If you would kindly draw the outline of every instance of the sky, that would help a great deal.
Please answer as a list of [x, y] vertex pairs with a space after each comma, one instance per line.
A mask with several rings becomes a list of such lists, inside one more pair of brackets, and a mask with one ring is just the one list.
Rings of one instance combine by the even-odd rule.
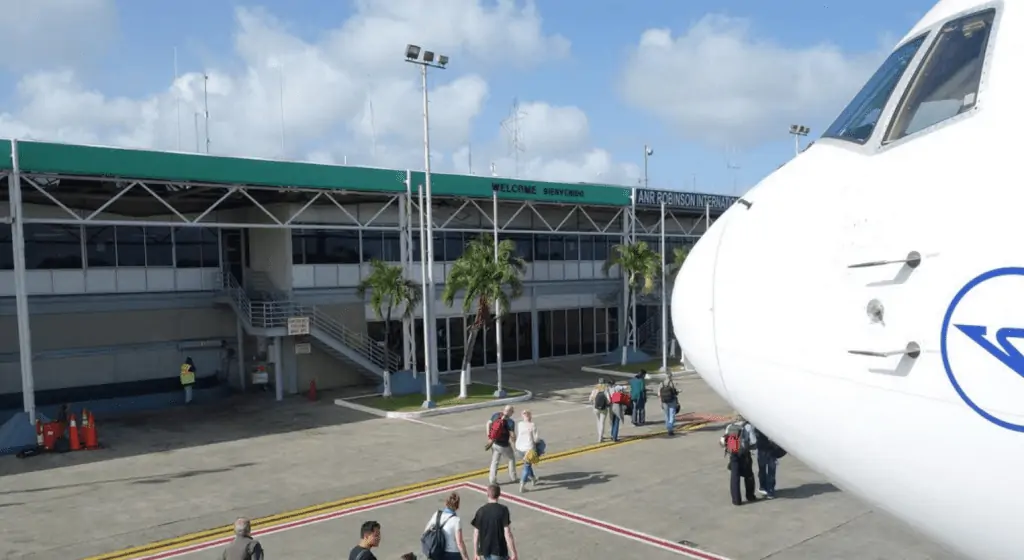
[[[634, 185], [645, 182], [645, 145], [653, 151], [646, 164], [649, 187], [739, 195], [794, 155], [790, 124], [810, 126], [809, 141], [826, 128], [910, 27], [932, 6], [934, 0], [901, 0], [898, 7], [875, 0], [831, 4], [828, 0], [791, 0], [771, 3], [731, 0], [266, 0], [256, 3], [245, 0], [0, 0], [0, 137], [166, 150], [205, 151], [215, 154], [411, 169], [424, 168], [421, 76], [418, 67], [403, 60], [408, 42], [450, 57], [447, 69], [428, 71], [432, 171], [491, 175], [525, 179]], [[209, 127], [201, 114], [209, 107]]]

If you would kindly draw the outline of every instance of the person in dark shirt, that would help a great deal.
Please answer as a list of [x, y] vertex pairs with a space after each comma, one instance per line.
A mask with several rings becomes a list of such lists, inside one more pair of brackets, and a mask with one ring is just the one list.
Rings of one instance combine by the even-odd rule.
[[379, 547], [381, 538], [381, 524], [375, 521], [365, 521], [360, 528], [360, 543], [350, 551], [349, 560], [377, 560], [376, 556], [372, 553], [371, 549], [375, 547]]
[[488, 560], [517, 560], [518, 556], [514, 539], [511, 528], [510, 510], [505, 506], [498, 503], [501, 493], [500, 485], [492, 484], [487, 487], [488, 502], [477, 510], [471, 524], [474, 528], [474, 548], [476, 557]]
[[513, 417], [514, 409], [510, 404], [500, 412], [494, 414], [488, 423], [487, 428], [489, 438], [491, 426], [498, 421], [503, 421], [505, 425], [505, 434], [500, 439], [489, 442], [492, 453], [489, 474], [489, 483], [497, 483], [497, 471], [501, 460], [507, 460], [509, 480], [513, 483], [519, 482], [516, 472], [516, 461], [512, 445], [515, 438], [515, 422]]

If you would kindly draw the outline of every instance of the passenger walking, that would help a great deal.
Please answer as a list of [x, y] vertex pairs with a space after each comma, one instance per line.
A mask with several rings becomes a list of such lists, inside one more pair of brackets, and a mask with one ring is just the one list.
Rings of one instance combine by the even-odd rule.
[[515, 438], [515, 422], [513, 417], [514, 409], [510, 404], [500, 412], [493, 414], [488, 424], [488, 445], [492, 454], [489, 473], [489, 483], [497, 484], [497, 471], [500, 463], [503, 459], [507, 461], [509, 478], [510, 482], [517, 482], [516, 467], [516, 459], [511, 445]]
[[630, 395], [633, 405], [632, 420], [633, 426], [642, 426], [646, 424], [646, 409], [645, 411], [647, 397], [646, 392], [646, 370], [641, 369], [639, 373], [629, 381], [630, 389]]
[[738, 416], [737, 420], [727, 426], [725, 434], [719, 441], [724, 448], [729, 461], [728, 467], [730, 471], [730, 491], [733, 505], [741, 505], [740, 479], [743, 478], [745, 494], [749, 503], [757, 501], [755, 494], [755, 483], [753, 469], [753, 460], [751, 456], [751, 450], [757, 447], [758, 441], [753, 426], [742, 418]]
[[487, 487], [488, 502], [477, 510], [471, 524], [474, 528], [474, 548], [476, 559], [491, 560], [517, 560], [518, 556], [515, 542], [511, 527], [511, 521], [509, 509], [502, 504], [498, 503], [501, 493], [500, 485], [492, 484]]
[[666, 378], [659, 387], [659, 397], [665, 417], [665, 424], [668, 436], [674, 436], [675, 418], [679, 410], [678, 391], [674, 385], [670, 372], [666, 372]]
[[539, 438], [539, 431], [532, 419], [532, 414], [528, 409], [521, 412], [522, 418], [515, 431], [517, 435], [515, 445], [516, 450], [523, 459], [523, 470], [519, 488], [522, 493], [525, 489], [525, 485], [529, 479], [535, 487], [538, 480], [535, 471], [535, 464], [539, 461], [539, 457], [544, 453], [545, 442]]
[[350, 552], [348, 560], [377, 560], [371, 549], [380, 546], [381, 536], [381, 524], [375, 521], [366, 521], [361, 525], [360, 532], [360, 542]]
[[221, 556], [221, 560], [264, 560], [264, 551], [261, 544], [251, 536], [251, 521], [246, 518], [238, 518], [234, 524], [234, 532], [235, 538], [224, 550]]
[[592, 391], [587, 401], [593, 405], [597, 428], [598, 443], [602, 442], [604, 438], [604, 434], [611, 402], [611, 394], [608, 386], [604, 378], [599, 378], [598, 383]]
[[[432, 515], [425, 528], [422, 543], [427, 547], [428, 535], [438, 536], [443, 542], [438, 543], [443, 550], [443, 555], [436, 557], [430, 555], [430, 550], [422, 550], [429, 560], [470, 560], [464, 543], [463, 532], [461, 528], [461, 519], [457, 513], [460, 507], [460, 495], [453, 491], [446, 499], [444, 508]], [[440, 531], [436, 531], [435, 527], [440, 527]], [[430, 539], [432, 544], [435, 539]]]
[[619, 430], [625, 416], [625, 410], [628, 400], [628, 395], [625, 390], [626, 388], [621, 385], [614, 385], [611, 390], [611, 438], [613, 442], [619, 441]]
[[192, 402], [193, 394], [193, 387], [195, 383], [196, 369], [193, 361], [191, 357], [186, 357], [185, 363], [181, 365], [179, 378], [184, 390], [185, 403], [188, 404]]

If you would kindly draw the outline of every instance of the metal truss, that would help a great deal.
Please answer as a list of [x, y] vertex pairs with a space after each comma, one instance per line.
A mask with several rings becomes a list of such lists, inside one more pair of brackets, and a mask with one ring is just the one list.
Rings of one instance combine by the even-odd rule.
[[[690, 236], [699, 235], [698, 230], [710, 217], [706, 214], [702, 213], [699, 218], [689, 227], [683, 225], [678, 216], [671, 210], [666, 208], [665, 212], [666, 222], [666, 227], [673, 222], [678, 229], [676, 232], [666, 232], [666, 236]], [[649, 225], [645, 224], [639, 216], [635, 216], [636, 224], [638, 230], [642, 230], [642, 234], [647, 235], [660, 234], [662, 225], [660, 216]], [[710, 227], [710, 222], [702, 229], [705, 230]]]
[[[37, 176], [21, 174], [23, 192], [35, 192], [43, 197], [32, 202], [52, 205], [66, 216], [56, 217], [25, 217], [25, 223], [45, 223], [71, 225], [195, 227], [220, 228], [272, 229], [302, 229], [311, 228], [329, 230], [396, 230], [396, 226], [376, 223], [392, 206], [401, 207], [402, 194], [385, 194], [344, 191], [340, 195], [363, 195], [386, 199], [384, 204], [369, 219], [361, 220], [336, 198], [338, 194], [316, 189], [256, 187], [239, 185], [189, 184], [147, 180], [119, 181], [115, 183], [117, 191], [96, 208], [88, 210], [77, 210], [59, 199], [61, 181], [71, 179], [110, 182], [109, 178], [95, 177], [81, 177]], [[116, 203], [130, 192], [149, 203], [157, 202], [170, 220], [133, 219], [129, 218], [113, 219], [101, 216], [105, 211], [113, 212]], [[279, 202], [261, 202], [257, 200], [269, 193], [283, 193], [305, 195], [298, 210], [280, 217], [266, 207]], [[342, 222], [327, 223], [303, 220], [303, 214], [317, 203], [321, 205], [332, 205], [339, 210], [343, 218]], [[255, 208], [265, 220], [255, 221], [250, 218], [238, 221], [226, 220], [217, 210], [243, 212]], [[229, 200], [234, 206], [229, 209], [224, 206]], [[212, 202], [206, 203], [211, 197], [216, 197]]]
[[[607, 221], [596, 221], [582, 205], [545, 204], [526, 201], [521, 203], [507, 219], [501, 216], [502, 204], [507, 208], [509, 201], [499, 200], [498, 230], [502, 233], [515, 234], [557, 233], [568, 233], [584, 235], [616, 235], [622, 233], [615, 226], [629, 208], [618, 208], [615, 214]], [[484, 231], [489, 232], [493, 231], [495, 217], [481, 206], [477, 199], [454, 199], [461, 201], [461, 205], [443, 221], [433, 220], [435, 230], [456, 231]], [[512, 227], [513, 222], [524, 213], [535, 215], [542, 228], [524, 229]], [[482, 217], [484, 225], [471, 228], [449, 226], [458, 218], [463, 218], [476, 215]], [[544, 216], [538, 208], [560, 209], [566, 212], [559, 222]], [[578, 228], [574, 229], [565, 228], [573, 216], [585, 218], [585, 224], [589, 224], [593, 229]], [[415, 200], [411, 200], [411, 207], [418, 219], [423, 219], [419, 206]]]

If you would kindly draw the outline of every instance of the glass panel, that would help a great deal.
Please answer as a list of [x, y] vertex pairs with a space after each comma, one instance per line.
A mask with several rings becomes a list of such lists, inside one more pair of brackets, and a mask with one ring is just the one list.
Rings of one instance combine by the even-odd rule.
[[577, 355], [581, 353], [581, 344], [580, 309], [570, 309], [566, 311], [567, 333], [567, 355]]
[[607, 339], [607, 316], [605, 308], [595, 308], [595, 352], [599, 354], [606, 353], [608, 350]]
[[575, 261], [579, 259], [580, 251], [579, 236], [569, 235], [565, 236], [564, 249], [565, 250], [564, 257], [566, 261]]
[[292, 261], [294, 265], [298, 265], [305, 264], [304, 250], [305, 244], [305, 239], [302, 233], [305, 230], [291, 230], [291, 237], [293, 258]]
[[461, 232], [446, 232], [443, 237], [444, 239], [444, 247], [445, 261], [456, 261], [463, 253], [463, 244], [471, 238], [470, 234], [465, 235], [465, 241]]
[[539, 359], [547, 358], [553, 355], [552, 343], [551, 342], [552, 338], [551, 330], [552, 324], [551, 311], [540, 311], [538, 314], [539, 326], [538, 324], [539, 334]]
[[608, 258], [609, 236], [594, 236], [594, 255], [593, 260], [603, 262]]
[[518, 355], [517, 328], [517, 314], [511, 313], [505, 315], [502, 319], [502, 358], [503, 362], [514, 362], [519, 361]]
[[833, 138], [863, 144], [870, 138], [888, 101], [903, 75], [927, 36], [923, 34], [896, 49], [886, 60], [822, 136], [824, 138]]
[[174, 235], [176, 264], [176, 268], [198, 268], [202, 266], [202, 235], [199, 228], [191, 227], [182, 227], [175, 229]]
[[976, 104], [988, 42], [995, 15], [994, 8], [947, 23], [943, 26], [907, 91], [890, 128], [886, 141], [894, 141], [954, 117], [973, 108]]
[[561, 261], [565, 260], [564, 240], [563, 236], [553, 236], [549, 236], [549, 260], [554, 261]]
[[516, 254], [525, 260], [525, 261], [530, 262], [534, 260], [534, 247], [533, 236], [528, 234], [516, 234], [511, 236], [516, 246]]
[[382, 251], [383, 255], [382, 259], [387, 262], [397, 263], [401, 262], [401, 257], [400, 234], [397, 232], [382, 232]]
[[323, 237], [324, 257], [326, 263], [349, 264], [358, 264], [360, 261], [360, 253], [359, 232], [353, 231], [334, 230], [319, 233]]
[[449, 344], [451, 345], [450, 352], [450, 368], [453, 370], [461, 370], [462, 364], [464, 357], [465, 334], [464, 329], [464, 321], [462, 317], [451, 317], [449, 320]]
[[581, 235], [579, 243], [579, 260], [584, 261], [590, 261], [594, 260], [594, 240], [595, 236], [587, 235]]
[[586, 355], [595, 353], [595, 309], [591, 308], [580, 309], [581, 317], [581, 353]]
[[518, 342], [518, 357], [519, 361], [531, 361], [533, 358], [533, 344], [532, 321], [531, 312], [521, 312], [516, 314], [518, 325], [518, 332], [517, 336]]
[[49, 224], [24, 224], [26, 269], [32, 270], [39, 269], [71, 269], [82, 268], [81, 227]]
[[534, 237], [534, 253], [535, 261], [542, 262], [550, 260], [549, 243], [549, 238], [550, 236], [542, 234], [536, 234]]
[[[145, 264], [149, 267], [174, 267], [174, 249], [173, 230], [169, 227], [154, 226], [144, 227], [145, 245]], [[117, 228], [118, 232], [118, 245], [120, 246], [120, 228]], [[118, 258], [120, 263], [120, 248], [118, 249]]]
[[414, 332], [416, 365], [416, 371], [421, 373], [425, 371], [424, 345], [423, 330], [423, 319], [414, 319]]
[[485, 328], [485, 356], [486, 364], [492, 365], [497, 363], [497, 353], [496, 330], [494, 322], [488, 321]]
[[7, 270], [13, 269], [13, 257], [12, 236], [11, 227], [4, 225], [0, 225], [0, 269]]
[[367, 263], [373, 260], [380, 260], [383, 258], [382, 235], [381, 231], [361, 231], [362, 241], [362, 262]]
[[[117, 266], [117, 262], [115, 246], [115, 232], [113, 226], [101, 226], [99, 227], [88, 227], [84, 228], [85, 241], [86, 245], [87, 267], [112, 267]], [[143, 251], [143, 266], [144, 264], [144, 249]]]
[[201, 244], [202, 258], [201, 263], [203, 268], [220, 268], [220, 254], [219, 231], [214, 229], [200, 228], [201, 238]]
[[619, 308], [615, 307], [607, 308], [608, 322], [608, 352], [620, 348], [619, 331]]
[[420, 247], [421, 235], [417, 232], [411, 233], [412, 253], [412, 261], [417, 262], [421, 262], [422, 253]]
[[439, 233], [433, 233], [433, 248], [434, 255], [433, 259], [435, 263], [448, 261], [453, 259], [449, 259], [445, 252], [445, 243], [443, 234]]
[[448, 350], [450, 343], [447, 321], [447, 318], [438, 318], [436, 321], [436, 332], [438, 359], [438, 372], [450, 371]]
[[552, 341], [553, 355], [557, 357], [566, 355], [567, 351], [566, 328], [566, 310], [554, 310], [552, 313]]

